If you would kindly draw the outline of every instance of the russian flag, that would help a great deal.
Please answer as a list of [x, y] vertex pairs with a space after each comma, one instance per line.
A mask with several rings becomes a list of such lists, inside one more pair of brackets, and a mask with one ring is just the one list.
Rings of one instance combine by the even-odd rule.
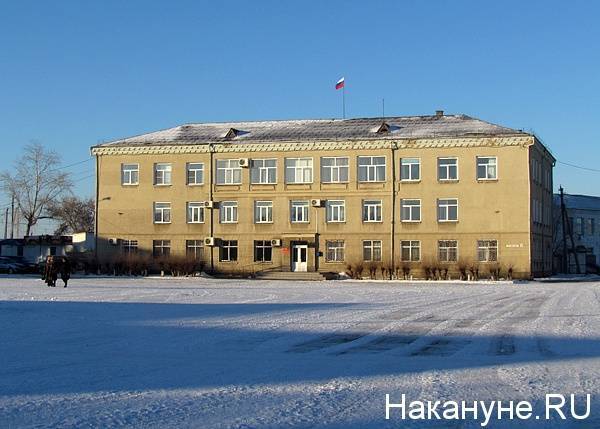
[[338, 90], [344, 87], [345, 82], [345, 78], [343, 77], [337, 81], [335, 86], [336, 90]]

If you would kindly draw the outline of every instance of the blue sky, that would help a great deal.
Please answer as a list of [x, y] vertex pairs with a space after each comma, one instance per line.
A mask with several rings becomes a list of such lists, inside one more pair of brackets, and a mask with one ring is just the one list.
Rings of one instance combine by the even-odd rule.
[[[600, 112], [599, 2], [501, 1], [399, 1], [381, 2], [301, 1], [216, 1], [117, 1], [85, 2], [64, 0], [60, 2], [3, 1], [0, 6], [0, 171], [8, 168], [26, 143], [35, 139], [62, 154], [65, 165], [88, 159], [91, 144], [191, 122], [299, 118], [328, 118], [341, 116], [340, 94], [332, 88], [339, 76], [347, 77], [346, 108], [348, 117], [375, 116], [381, 113], [381, 98], [386, 98], [386, 115], [429, 114], [440, 108], [449, 113], [464, 113], [500, 124], [536, 132], [560, 161], [600, 169], [598, 116]], [[569, 193], [599, 194], [597, 185], [600, 174], [557, 164], [554, 183], [563, 185]], [[79, 194], [93, 196], [93, 162], [85, 162], [67, 169], [73, 172]]]

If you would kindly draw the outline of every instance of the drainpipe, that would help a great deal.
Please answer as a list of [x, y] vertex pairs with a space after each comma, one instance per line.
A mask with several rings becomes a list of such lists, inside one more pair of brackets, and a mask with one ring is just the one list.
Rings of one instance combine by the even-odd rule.
[[[210, 159], [208, 172], [209, 182], [209, 201], [213, 201], [213, 161], [215, 148], [213, 143], [209, 143], [209, 157]], [[214, 208], [210, 210], [210, 237], [214, 237]], [[210, 246], [210, 260], [211, 272], [214, 271], [214, 246]]]
[[98, 257], [98, 220], [99, 198], [99, 155], [95, 155], [96, 160], [95, 165], [96, 172], [95, 177], [96, 181], [95, 186], [96, 184], [95, 212], [94, 227], [94, 254], [97, 263]]
[[391, 261], [390, 261], [393, 274], [395, 271], [395, 229], [396, 207], [396, 159], [395, 155], [398, 147], [396, 142], [392, 142], [391, 147], [391, 156], [392, 164], [391, 168], [392, 174], [392, 187], [391, 200], [392, 204], [391, 211], [391, 240], [390, 253]]

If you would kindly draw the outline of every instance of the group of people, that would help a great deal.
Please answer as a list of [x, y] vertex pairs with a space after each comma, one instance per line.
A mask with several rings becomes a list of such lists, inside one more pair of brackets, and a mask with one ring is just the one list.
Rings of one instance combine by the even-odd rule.
[[59, 274], [64, 283], [65, 289], [71, 274], [71, 264], [69, 260], [66, 256], [47, 256], [45, 267], [42, 279], [44, 280], [49, 287], [55, 287]]

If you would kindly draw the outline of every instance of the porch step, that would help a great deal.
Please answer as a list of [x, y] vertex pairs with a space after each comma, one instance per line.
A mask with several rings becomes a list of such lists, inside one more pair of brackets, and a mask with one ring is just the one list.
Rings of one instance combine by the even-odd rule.
[[326, 280], [324, 276], [317, 272], [296, 272], [267, 271], [256, 273], [256, 278], [263, 280], [284, 280], [307, 281], [321, 281]]

